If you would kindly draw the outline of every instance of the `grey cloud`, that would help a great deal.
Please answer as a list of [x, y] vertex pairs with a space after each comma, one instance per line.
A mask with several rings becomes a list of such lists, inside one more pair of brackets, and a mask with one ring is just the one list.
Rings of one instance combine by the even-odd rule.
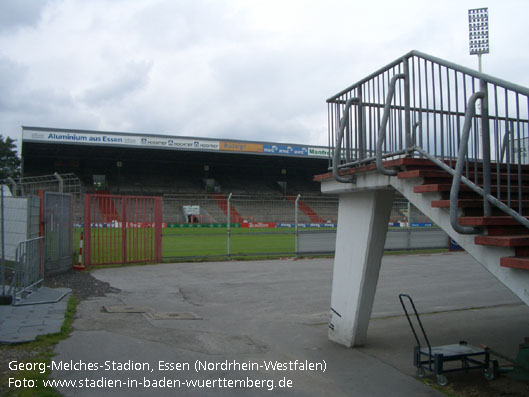
[[0, 57], [0, 111], [5, 112], [16, 108], [17, 96], [20, 95], [20, 90], [25, 78], [27, 71], [27, 67], [19, 64], [5, 57]]
[[95, 86], [85, 91], [82, 96], [82, 100], [89, 105], [94, 106], [98, 106], [109, 102], [113, 102], [125, 99], [125, 97], [146, 87], [149, 80], [149, 74], [153, 64], [149, 62], [129, 62], [123, 67], [115, 71], [114, 75], [107, 79], [102, 75], [102, 82]]
[[40, 19], [42, 11], [50, 1], [46, 0], [2, 0], [0, 3], [0, 32], [11, 30], [17, 27], [35, 25]]

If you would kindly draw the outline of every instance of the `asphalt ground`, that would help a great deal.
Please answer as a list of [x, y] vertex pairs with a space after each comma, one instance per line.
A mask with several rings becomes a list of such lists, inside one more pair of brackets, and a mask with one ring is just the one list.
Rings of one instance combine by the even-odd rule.
[[398, 299], [398, 293], [408, 293], [414, 298], [431, 341], [436, 345], [456, 343], [463, 339], [476, 346], [483, 343], [509, 356], [515, 356], [520, 343], [529, 335], [529, 308], [464, 252], [447, 254], [384, 256], [366, 347], [348, 349], [327, 340], [327, 324], [332, 282], [332, 259], [178, 263], [96, 270], [92, 276], [122, 291], [101, 297], [90, 298], [80, 303], [71, 336], [57, 345], [52, 374], [53, 380], [73, 382], [58, 388], [65, 396], [220, 395], [259, 395], [418, 396], [442, 395], [416, 378], [412, 358], [414, 340]]

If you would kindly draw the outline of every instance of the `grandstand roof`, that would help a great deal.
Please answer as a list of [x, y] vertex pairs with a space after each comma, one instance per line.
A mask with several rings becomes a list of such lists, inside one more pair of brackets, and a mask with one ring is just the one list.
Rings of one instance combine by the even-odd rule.
[[235, 140], [237, 139], [216, 139], [196, 137], [189, 137], [147, 134], [137, 134], [122, 132], [115, 132], [69, 129], [22, 126], [22, 145], [24, 149], [24, 142], [75, 145], [82, 145], [96, 147], [103, 147], [174, 150], [204, 152], [235, 153], [269, 156], [282, 156], [296, 158], [314, 158], [327, 159], [329, 155], [328, 147], [286, 143]]

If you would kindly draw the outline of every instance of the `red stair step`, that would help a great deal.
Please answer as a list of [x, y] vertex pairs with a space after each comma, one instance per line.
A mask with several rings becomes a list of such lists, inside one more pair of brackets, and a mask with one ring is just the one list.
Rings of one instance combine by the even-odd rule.
[[525, 256], [527, 257], [504, 257], [500, 259], [500, 266], [504, 267], [521, 269], [528, 270], [529, 270], [529, 256]]
[[[414, 188], [414, 193], [437, 192], [446, 192], [451, 190], [451, 184], [443, 183], [437, 183], [433, 184], [428, 184], [416, 186]], [[461, 184], [460, 191], [472, 191], [467, 185]], [[522, 186], [521, 189], [522, 192], [529, 192], [529, 186]], [[511, 192], [518, 192], [519, 187], [515, 186], [511, 186]], [[499, 188], [503, 191], [507, 191], [507, 186], [502, 186]]]
[[491, 246], [495, 246], [512, 247], [529, 245], [529, 234], [523, 235], [499, 236], [475, 236], [475, 244]]
[[448, 172], [440, 170], [424, 169], [416, 169], [414, 170], [409, 170], [401, 172], [397, 175], [398, 179], [417, 178], [453, 178]]
[[[408, 170], [401, 172], [397, 174], [398, 179], [419, 178], [426, 178], [451, 179], [452, 175], [447, 172], [440, 169], [423, 169], [418, 169]], [[518, 180], [518, 174], [507, 174], [501, 173], [499, 176], [500, 181], [504, 183], [509, 179], [515, 184]], [[491, 179], [493, 183], [498, 180], [498, 174], [491, 172]], [[529, 174], [521, 174], [521, 181], [529, 181]], [[478, 180], [481, 181], [483, 180], [483, 173], [479, 172], [477, 175]], [[474, 181], [476, 175], [472, 173], [466, 176]]]
[[460, 225], [467, 226], [517, 226], [521, 224], [510, 216], [466, 216], [458, 218], [458, 222]]
[[[458, 208], [483, 207], [483, 201], [472, 199], [458, 199]], [[433, 208], [450, 208], [450, 200], [446, 200], [434, 200], [431, 204]], [[529, 200], [522, 200], [523, 207], [529, 208]], [[512, 199], [512, 203], [517, 207], [517, 201], [513, 200]], [[507, 200], [502, 200], [503, 203], [507, 205]]]
[[512, 225], [507, 227], [503, 226], [492, 226], [488, 225], [487, 228], [487, 236], [498, 236], [521, 235], [526, 235], [529, 231], [526, 227], [522, 226], [512, 226]]

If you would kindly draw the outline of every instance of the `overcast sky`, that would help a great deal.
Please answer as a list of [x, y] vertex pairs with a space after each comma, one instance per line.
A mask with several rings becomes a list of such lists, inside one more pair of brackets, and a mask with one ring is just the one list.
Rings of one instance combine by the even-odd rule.
[[327, 98], [413, 49], [477, 69], [477, 57], [468, 55], [468, 8], [489, 7], [491, 53], [483, 57], [483, 72], [529, 87], [529, 1], [493, 0], [486, 1], [442, 0], [401, 1], [353, 0], [78, 0], [0, 0], [0, 133], [21, 140], [20, 125], [172, 135], [256, 140], [327, 145]]

